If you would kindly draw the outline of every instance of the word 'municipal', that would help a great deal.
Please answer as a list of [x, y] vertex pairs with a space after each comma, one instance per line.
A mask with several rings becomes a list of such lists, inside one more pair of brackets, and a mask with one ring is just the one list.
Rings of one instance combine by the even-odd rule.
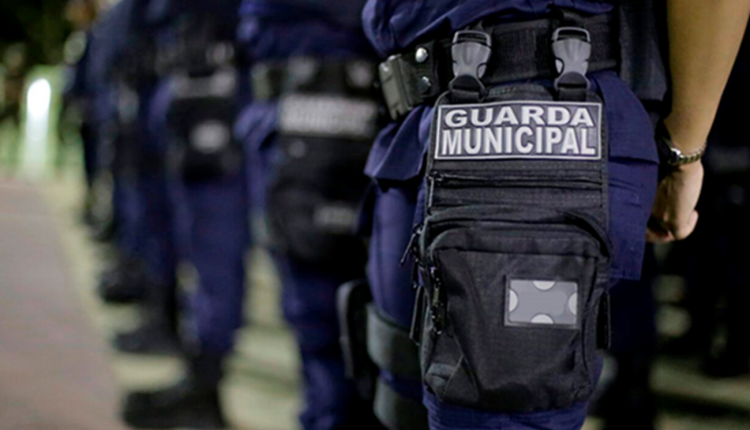
[[601, 105], [593, 103], [531, 102], [501, 102], [475, 105], [445, 105], [438, 108], [435, 158], [440, 159], [484, 159], [507, 158], [574, 159], [601, 159]]

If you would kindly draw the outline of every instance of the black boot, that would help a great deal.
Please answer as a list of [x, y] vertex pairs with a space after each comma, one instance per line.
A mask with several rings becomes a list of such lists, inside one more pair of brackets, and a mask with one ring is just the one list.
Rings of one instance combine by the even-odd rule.
[[708, 376], [714, 378], [731, 378], [745, 375], [750, 373], [750, 362], [747, 356], [733, 354], [726, 352], [716, 357], [709, 357], [704, 363], [702, 367], [703, 372]]
[[136, 354], [163, 355], [174, 355], [183, 352], [177, 328], [177, 293], [175, 285], [154, 285], [149, 288], [149, 298], [144, 307], [144, 323], [138, 328], [130, 332], [117, 334], [113, 341], [114, 348], [121, 352]]
[[147, 296], [147, 282], [142, 269], [139, 263], [133, 260], [125, 258], [119, 258], [110, 269], [106, 270], [102, 275], [97, 289], [100, 297], [105, 303], [114, 304], [122, 304], [142, 302], [146, 300]]
[[124, 353], [166, 356], [173, 356], [181, 353], [181, 344], [176, 330], [167, 322], [160, 318], [156, 318], [148, 321], [131, 332], [121, 333], [117, 334], [113, 341], [113, 347], [117, 350]]
[[127, 395], [123, 405], [122, 416], [125, 423], [133, 428], [148, 428], [159, 429], [180, 428], [184, 427], [196, 429], [222, 429], [228, 427], [222, 409], [218, 389], [221, 373], [222, 357], [204, 355], [200, 355], [190, 359], [187, 377], [173, 386], [157, 391], [134, 392]]

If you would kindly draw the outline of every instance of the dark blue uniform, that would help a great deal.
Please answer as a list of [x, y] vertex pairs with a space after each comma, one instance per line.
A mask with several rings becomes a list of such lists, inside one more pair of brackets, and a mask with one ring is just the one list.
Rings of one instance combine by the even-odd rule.
[[[125, 36], [128, 32], [134, 0], [125, 0], [118, 3], [105, 13], [93, 28], [89, 52], [90, 59], [88, 63], [87, 75], [93, 95], [92, 117], [99, 153], [96, 162], [100, 168], [108, 168], [114, 150], [113, 143], [114, 133], [117, 121], [117, 87], [113, 78], [117, 61], [123, 54], [127, 45]], [[116, 240], [118, 251], [126, 257], [136, 259], [142, 252], [139, 224], [140, 212], [140, 205], [137, 198], [135, 178], [131, 175], [123, 175], [117, 171], [113, 171], [113, 212], [118, 224], [118, 234]]]
[[[372, 215], [373, 224], [368, 275], [377, 306], [406, 330], [410, 325], [415, 295], [412, 286], [411, 267], [398, 265], [414, 226], [422, 220], [423, 192], [420, 173], [427, 146], [432, 118], [432, 107], [422, 106], [413, 110], [399, 123], [392, 123], [383, 130], [376, 141], [366, 171], [379, 185]], [[612, 70], [591, 74], [592, 85], [604, 100], [610, 143], [609, 173], [610, 215], [610, 234], [614, 247], [612, 274], [613, 279], [639, 279], [645, 243], [645, 225], [650, 213], [656, 185], [657, 157], [650, 119], [642, 104], [624, 82]], [[415, 41], [445, 37], [485, 17], [492, 16], [511, 22], [539, 18], [547, 15], [549, 6], [567, 7], [589, 14], [605, 13], [613, 9], [612, 2], [590, 1], [511, 0], [487, 2], [480, 0], [439, 0], [428, 2], [403, 2], [396, 0], [369, 0], [364, 13], [365, 32], [383, 58], [413, 45]], [[426, 391], [423, 400], [428, 409], [431, 429], [578, 429], [586, 416], [586, 404], [580, 404], [569, 409], [515, 415], [494, 413], [441, 403], [435, 396]], [[420, 393], [417, 383], [384, 373], [382, 377], [400, 394], [414, 397]]]
[[[303, 428], [311, 430], [369, 428], [366, 411], [358, 400], [353, 385], [345, 379], [343, 359], [338, 341], [339, 333], [336, 311], [336, 291], [340, 285], [358, 275], [346, 267], [336, 273], [317, 269], [301, 263], [278, 252], [275, 256], [283, 287], [283, 310], [296, 335], [302, 360], [305, 405], [300, 417]], [[371, 52], [367, 41], [359, 28], [359, 2], [343, 1], [319, 2], [319, 7], [304, 8], [296, 2], [246, 0], [242, 3], [240, 36], [250, 62], [285, 60], [297, 56], [333, 59], [361, 58]], [[271, 176], [276, 156], [275, 135], [277, 128], [277, 103], [253, 101], [240, 115], [237, 131], [243, 135], [248, 153], [252, 155], [253, 205], [265, 206], [265, 190]]]
[[77, 62], [69, 67], [66, 71], [66, 86], [64, 90], [64, 100], [76, 102], [81, 110], [82, 121], [80, 129], [80, 135], [83, 146], [83, 156], [86, 184], [90, 189], [93, 185], [97, 168], [97, 148], [92, 118], [94, 117], [93, 103], [95, 94], [89, 74], [89, 64], [91, 57], [91, 45], [93, 37], [91, 30], [80, 36], [85, 37], [85, 48]]
[[[201, 352], [216, 357], [223, 357], [233, 350], [235, 331], [243, 324], [244, 285], [246, 277], [244, 256], [248, 246], [248, 213], [245, 171], [241, 169], [216, 178], [188, 181], [178, 172], [170, 175], [171, 194], [177, 221], [174, 231], [178, 236], [178, 255], [195, 266], [198, 277], [197, 289], [191, 300], [193, 326]], [[234, 40], [239, 1], [228, 1], [194, 0], [187, 2], [168, 1], [163, 3], [164, 13], [169, 15], [170, 25], [166, 26], [156, 35], [157, 43], [165, 49], [184, 42], [178, 39], [177, 27], [185, 20], [198, 23], [208, 15], [221, 25], [213, 42]], [[151, 105], [148, 129], [168, 147], [176, 145], [174, 123], [168, 123], [168, 114], [176, 98], [172, 90], [174, 76], [186, 72], [178, 67], [172, 74], [161, 79]]]

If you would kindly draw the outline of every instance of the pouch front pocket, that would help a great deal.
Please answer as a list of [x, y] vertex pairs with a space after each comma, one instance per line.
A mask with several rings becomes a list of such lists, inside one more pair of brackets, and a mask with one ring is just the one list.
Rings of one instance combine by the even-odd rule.
[[[426, 384], [442, 401], [481, 409], [514, 412], [523, 412], [564, 408], [587, 398], [593, 389], [591, 362], [596, 348], [596, 305], [606, 283], [599, 270], [606, 254], [606, 244], [586, 220], [568, 215], [546, 217], [554, 212], [505, 211], [501, 208], [464, 208], [446, 211], [426, 221], [424, 277], [431, 304], [425, 317], [422, 356]], [[492, 218], [485, 217], [481, 212], [499, 214]], [[465, 217], [472, 212], [477, 216], [473, 221]]]

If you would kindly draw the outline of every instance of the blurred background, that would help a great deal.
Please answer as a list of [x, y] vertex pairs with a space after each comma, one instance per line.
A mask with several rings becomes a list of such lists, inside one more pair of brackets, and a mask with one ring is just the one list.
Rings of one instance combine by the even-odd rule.
[[[186, 371], [184, 360], [171, 348], [174, 335], [157, 330], [148, 332], [157, 341], [123, 336], [153, 320], [136, 301], [143, 293], [132, 285], [158, 281], [143, 280], [142, 268], [124, 261], [117, 251], [116, 174], [100, 167], [110, 142], [128, 133], [121, 111], [107, 124], [88, 87], [82, 62], [87, 61], [94, 26], [100, 25], [118, 1], [4, 0], [0, 4], [0, 430], [104, 430], [125, 428], [118, 417], [124, 393], [161, 387], [178, 381]], [[750, 428], [750, 257], [750, 154], [747, 101], [750, 96], [750, 41], [744, 44], [709, 144], [705, 197], [701, 202], [701, 223], [694, 237], [674, 246], [649, 249], [645, 281], [621, 286], [613, 294], [614, 337], [597, 402], [586, 428], [691, 430], [704, 429], [726, 430]], [[243, 322], [220, 384], [226, 415], [235, 429], [288, 430], [299, 428], [297, 416], [301, 407], [298, 347], [282, 319], [278, 274], [263, 244], [264, 226], [247, 218], [258, 240], [247, 250]], [[176, 261], [173, 272], [175, 286], [186, 294], [195, 289], [196, 268], [183, 261]], [[191, 324], [181, 317], [177, 327]]]

